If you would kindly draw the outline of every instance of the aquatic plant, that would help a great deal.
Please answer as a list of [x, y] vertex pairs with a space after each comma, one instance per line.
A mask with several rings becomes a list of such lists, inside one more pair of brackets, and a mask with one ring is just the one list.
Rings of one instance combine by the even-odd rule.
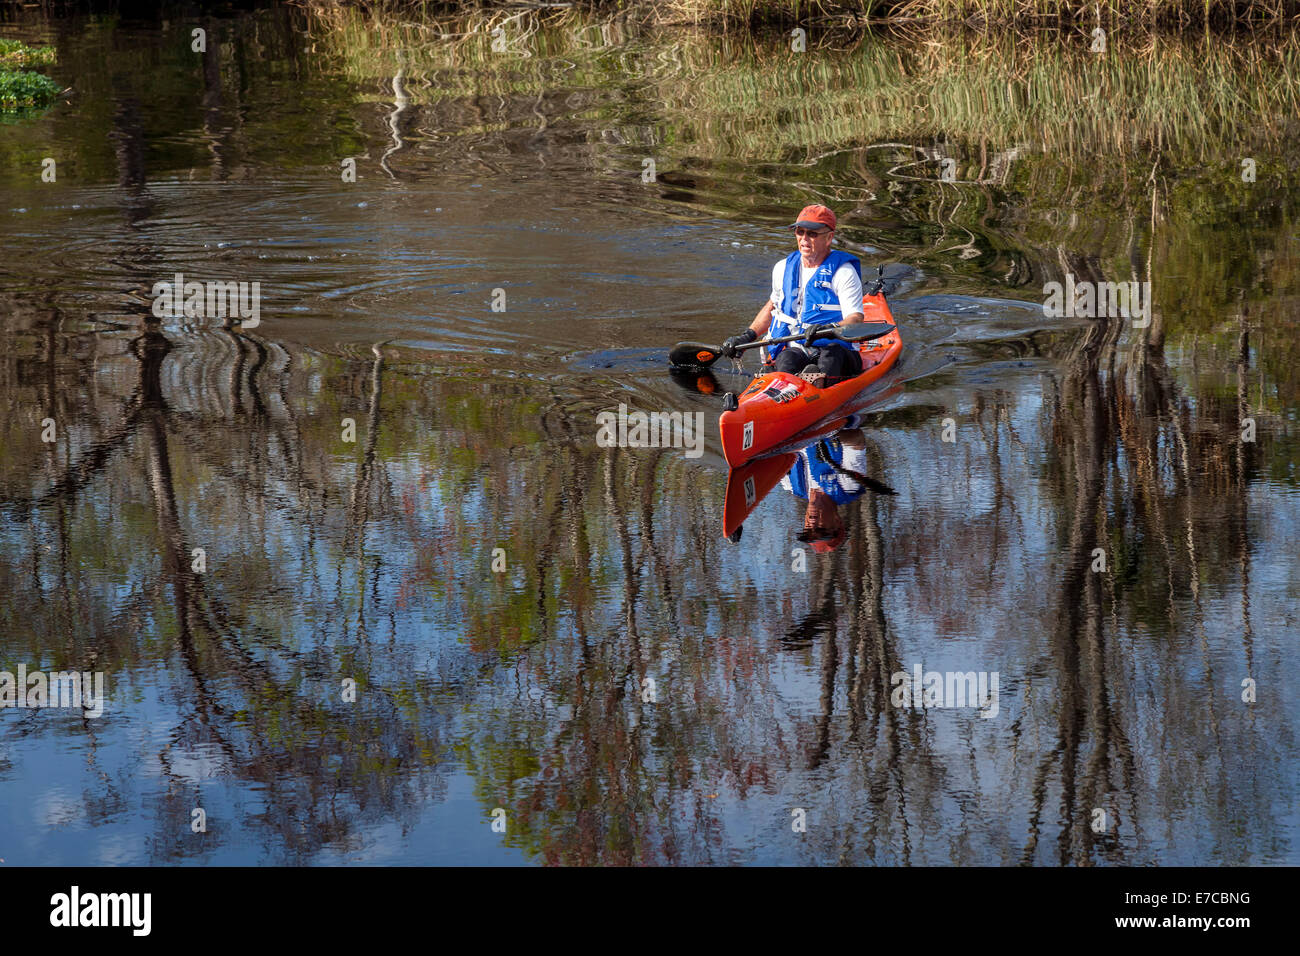
[[31, 65], [49, 65], [55, 61], [55, 53], [52, 47], [30, 47], [18, 40], [0, 38], [0, 111], [14, 111], [45, 106], [54, 100], [60, 92], [60, 85], [45, 75], [21, 68]]
[[60, 91], [60, 86], [50, 78], [32, 71], [17, 71], [1, 70], [0, 75], [0, 110], [11, 111], [45, 106], [56, 98]]

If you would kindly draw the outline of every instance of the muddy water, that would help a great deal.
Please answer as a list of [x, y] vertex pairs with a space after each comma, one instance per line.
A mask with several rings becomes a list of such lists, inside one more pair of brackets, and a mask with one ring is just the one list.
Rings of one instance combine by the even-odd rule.
[[[322, 52], [321, 25], [288, 10], [206, 22], [216, 42], [200, 57], [176, 24], [67, 20], [6, 23], [3, 33], [56, 44], [69, 102], [0, 127], [0, 206], [7, 252], [0, 266], [0, 670], [103, 672], [103, 715], [40, 707], [0, 710], [0, 853], [9, 863], [1295, 863], [1297, 568], [1294, 190], [1282, 179], [1227, 197], [1192, 162], [1125, 185], [1114, 219], [1091, 229], [1061, 183], [1088, 172], [1086, 160], [1042, 150], [1021, 179], [919, 184], [904, 159], [933, 146], [899, 113], [897, 135], [841, 153], [809, 135], [806, 152], [750, 159], [701, 136], [711, 122], [664, 106], [650, 71], [600, 83], [559, 56], [493, 73], [472, 65], [400, 76]], [[871, 475], [898, 491], [846, 505], [847, 542], [827, 555], [800, 546], [804, 505], [779, 487], [757, 507], [738, 546], [720, 536], [726, 475], [715, 430], [721, 396], [683, 387], [667, 374], [665, 348], [681, 338], [716, 342], [747, 324], [788, 241], [789, 213], [818, 198], [841, 209], [843, 245], [886, 272], [907, 348], [892, 385], [865, 413], [862, 434]], [[1098, 281], [1156, 278], [1153, 323], [1044, 317], [1042, 284], [1065, 273]], [[259, 324], [151, 316], [153, 284], [175, 276], [261, 284]], [[706, 449], [598, 449], [596, 414], [617, 408], [703, 413]], [[977, 706], [898, 706], [915, 672], [981, 673], [997, 695]], [[628, 44], [638, 65], [674, 63], [661, 39]], [[972, 168], [988, 143], [943, 143]], [[717, 390], [740, 390], [750, 374], [719, 368]], [[642, 158], [654, 151], [665, 168], [646, 183]], [[43, 157], [57, 159], [57, 182], [39, 181]]]

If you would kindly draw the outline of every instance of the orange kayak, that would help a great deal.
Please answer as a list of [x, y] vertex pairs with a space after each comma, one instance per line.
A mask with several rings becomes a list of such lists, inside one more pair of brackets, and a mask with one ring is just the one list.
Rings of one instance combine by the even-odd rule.
[[[774, 448], [805, 429], [835, 414], [839, 408], [862, 393], [893, 368], [902, 349], [902, 339], [896, 329], [885, 336], [857, 345], [863, 360], [864, 371], [857, 376], [820, 389], [794, 374], [773, 371], [757, 376], [739, 397], [737, 409], [722, 412], [719, 424], [724, 455], [729, 466], [736, 468]], [[867, 323], [894, 322], [883, 294], [864, 295], [862, 322]]]

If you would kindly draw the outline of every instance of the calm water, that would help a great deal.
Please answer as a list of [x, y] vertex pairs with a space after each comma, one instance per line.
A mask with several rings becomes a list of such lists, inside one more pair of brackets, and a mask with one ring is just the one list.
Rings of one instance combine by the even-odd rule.
[[[98, 720], [70, 710], [0, 709], [0, 857], [10, 864], [281, 863], [1297, 864], [1297, 715], [1297, 253], [1294, 130], [1252, 145], [1261, 175], [1247, 189], [1237, 175], [1241, 148], [1216, 137], [1088, 157], [1059, 144], [935, 137], [908, 109], [880, 108], [885, 135], [834, 140], [794, 112], [774, 109], [769, 124], [719, 92], [744, 82], [720, 41], [626, 38], [580, 56], [542, 41], [500, 63], [359, 49], [343, 27], [283, 9], [210, 22], [207, 54], [190, 52], [189, 24], [77, 19], [4, 23], [0, 34], [55, 44], [70, 101], [0, 126], [0, 669], [103, 671], [109, 699]], [[779, 487], [757, 507], [738, 546], [720, 535], [726, 475], [715, 428], [721, 399], [674, 382], [665, 352], [679, 338], [718, 341], [745, 326], [762, 301], [772, 262], [789, 252], [789, 214], [818, 199], [841, 211], [843, 246], [888, 269], [905, 358], [864, 422], [867, 463], [897, 496], [866, 495], [845, 509], [849, 540], [831, 555], [801, 550], [802, 504]], [[152, 285], [175, 275], [261, 283], [261, 325], [242, 332], [205, 319], [151, 319]], [[1045, 318], [1042, 286], [1063, 276], [1153, 283], [1153, 323]], [[596, 414], [618, 407], [704, 413], [706, 450], [597, 448]], [[998, 673], [998, 710], [893, 707], [891, 674], [922, 670]], [[892, 40], [832, 56], [835, 93], [870, 99], [887, 79], [852, 67]], [[801, 89], [803, 66], [779, 62], [759, 79]], [[739, 391], [749, 376], [721, 368], [718, 388]], [[940, 181], [941, 157], [957, 157], [955, 182]], [[42, 158], [57, 160], [57, 182], [40, 182]]]

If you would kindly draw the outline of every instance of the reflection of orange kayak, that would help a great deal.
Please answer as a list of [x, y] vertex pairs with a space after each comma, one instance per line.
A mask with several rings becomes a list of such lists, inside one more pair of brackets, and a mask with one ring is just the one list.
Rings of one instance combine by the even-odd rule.
[[724, 507], [723, 526], [723, 535], [730, 538], [740, 527], [757, 505], [780, 481], [791, 469], [798, 457], [795, 453], [787, 453], [759, 459], [729, 471]]
[[[731, 468], [737, 468], [827, 417], [880, 379], [895, 365], [902, 348], [901, 334], [896, 329], [887, 335], [857, 346], [863, 359], [864, 371], [860, 375], [820, 389], [795, 375], [782, 372], [771, 372], [757, 376], [739, 397], [737, 409], [722, 412], [719, 424], [724, 455]], [[894, 322], [882, 293], [864, 296], [863, 323]]]

